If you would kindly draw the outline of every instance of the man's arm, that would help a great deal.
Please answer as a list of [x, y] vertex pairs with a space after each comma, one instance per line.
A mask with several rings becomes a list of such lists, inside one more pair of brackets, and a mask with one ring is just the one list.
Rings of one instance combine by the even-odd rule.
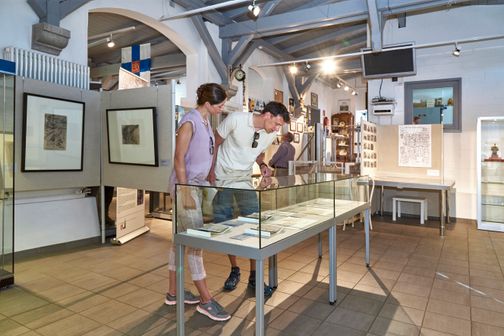
[[265, 155], [264, 151], [263, 153], [259, 154], [256, 159], [256, 162], [259, 166], [261, 171], [261, 175], [264, 176], [270, 176], [272, 175], [272, 171], [264, 161]]

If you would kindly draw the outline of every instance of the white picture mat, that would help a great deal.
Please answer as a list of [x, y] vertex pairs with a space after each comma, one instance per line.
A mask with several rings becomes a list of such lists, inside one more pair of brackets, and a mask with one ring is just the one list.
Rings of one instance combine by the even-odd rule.
[[[144, 109], [120, 110], [107, 110], [108, 124], [109, 148], [110, 161], [117, 163], [127, 163], [149, 165], [155, 165], [156, 163], [154, 132], [154, 126], [153, 119], [154, 115], [152, 107]], [[122, 125], [139, 125], [139, 144], [122, 144]]]
[[400, 125], [398, 131], [398, 156], [398, 166], [407, 167], [424, 167], [428, 168], [432, 167], [432, 134], [431, 125]]
[[[27, 95], [26, 106], [25, 156], [24, 170], [81, 170], [82, 164], [83, 118], [84, 106], [82, 103], [66, 101], [30, 95]], [[66, 135], [66, 150], [44, 150], [44, 134], [45, 114], [54, 114], [66, 117], [67, 126]]]

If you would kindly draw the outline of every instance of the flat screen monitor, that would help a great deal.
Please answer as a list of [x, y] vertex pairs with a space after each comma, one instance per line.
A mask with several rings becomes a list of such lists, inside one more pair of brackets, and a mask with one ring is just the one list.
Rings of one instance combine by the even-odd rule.
[[[363, 76], [368, 79], [377, 78], [398, 77], [416, 75], [415, 49], [412, 44], [403, 44], [401, 45], [397, 45], [384, 47], [381, 51], [362, 55]], [[404, 49], [386, 50], [398, 47], [409, 47]], [[362, 49], [363, 52], [372, 50], [370, 49]]]

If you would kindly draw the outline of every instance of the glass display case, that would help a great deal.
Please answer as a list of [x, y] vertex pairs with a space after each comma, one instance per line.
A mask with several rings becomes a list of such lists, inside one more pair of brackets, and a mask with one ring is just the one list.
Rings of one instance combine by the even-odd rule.
[[478, 200], [477, 211], [478, 229], [498, 231], [504, 231], [504, 156], [502, 150], [504, 147], [504, 117], [482, 117], [478, 119], [477, 130], [477, 164], [478, 177], [477, 200]]
[[0, 288], [14, 284], [14, 219], [13, 210], [14, 188], [14, 96], [15, 76], [2, 73], [2, 66], [4, 61], [0, 59]]
[[[274, 288], [278, 285], [277, 254], [294, 245], [328, 230], [329, 287], [329, 304], [335, 304], [336, 297], [336, 224], [365, 211], [365, 261], [369, 266], [369, 181], [355, 176], [346, 176], [328, 173], [310, 174], [222, 181], [214, 185], [200, 185], [182, 184], [176, 185], [175, 196], [175, 206], [176, 212], [174, 241], [176, 248], [177, 282], [177, 292], [184, 292], [184, 247], [194, 247], [256, 260], [255, 290], [256, 302], [256, 335], [261, 336], [265, 334], [264, 301], [264, 273], [265, 259], [268, 259], [269, 285]], [[184, 336], [184, 311], [183, 296], [177, 296], [177, 335]], [[321, 244], [319, 244], [319, 257], [321, 254]]]
[[367, 184], [358, 183], [358, 177], [354, 177], [327, 173], [255, 178], [247, 180], [218, 181], [216, 185], [176, 185], [176, 207], [177, 211], [176, 234], [193, 236], [238, 246], [261, 249], [322, 224], [346, 219], [349, 213], [361, 211], [366, 206]]

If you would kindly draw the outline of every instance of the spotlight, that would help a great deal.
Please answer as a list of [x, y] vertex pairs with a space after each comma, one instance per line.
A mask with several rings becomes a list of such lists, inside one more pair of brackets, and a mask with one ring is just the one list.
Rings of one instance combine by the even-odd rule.
[[112, 38], [112, 36], [111, 34], [109, 38], [107, 38], [107, 45], [109, 48], [113, 48], [115, 45], [115, 43]]
[[336, 85], [338, 87], [336, 88], [341, 88], [342, 86], [341, 82], [338, 81]]
[[291, 64], [293, 65], [289, 66], [289, 69], [290, 73], [294, 75], [298, 73], [298, 69], [296, 65], [295, 64]]
[[345, 90], [343, 91], [349, 91], [350, 87], [347, 85], [345, 85], [343, 89]]
[[354, 89], [351, 94], [351, 95], [355, 95], [354, 96], [358, 95], [358, 94]]
[[461, 51], [458, 47], [458, 45], [456, 41], [455, 44], [455, 48], [452, 53], [453, 55], [454, 56], [459, 57], [461, 53]]
[[305, 68], [307, 71], [311, 69], [311, 65], [307, 62], [306, 61]]
[[336, 70], [336, 66], [335, 62], [331, 59], [327, 59], [322, 62], [322, 71], [326, 74], [331, 74], [335, 72]]
[[248, 10], [252, 13], [254, 17], [257, 17], [259, 14], [261, 10], [261, 8], [257, 5], [255, 0], [253, 0], [252, 4], [248, 6]]

